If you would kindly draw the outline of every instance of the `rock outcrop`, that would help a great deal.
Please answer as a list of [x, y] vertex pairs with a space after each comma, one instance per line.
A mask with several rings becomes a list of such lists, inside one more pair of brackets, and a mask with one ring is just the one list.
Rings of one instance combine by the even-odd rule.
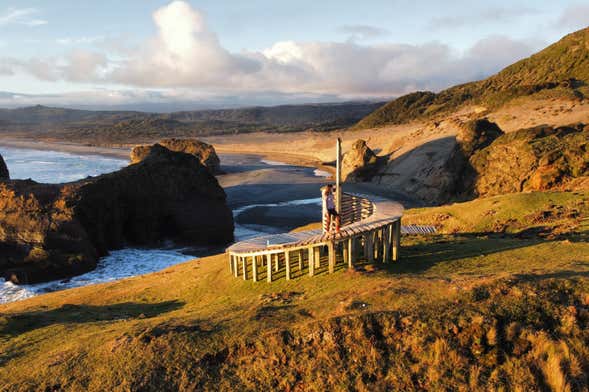
[[342, 177], [344, 181], [355, 182], [360, 182], [367, 181], [374, 176], [378, 161], [376, 154], [368, 147], [366, 141], [359, 139], [352, 145], [352, 149], [344, 154], [342, 161]]
[[9, 172], [4, 160], [2, 156], [0, 154], [0, 180], [9, 179]]
[[475, 152], [469, 160], [470, 170], [465, 179], [466, 190], [472, 197], [481, 196], [488, 196], [526, 191], [535, 191], [555, 189], [574, 189], [573, 183], [589, 175], [589, 127], [582, 124], [554, 128], [545, 126], [521, 130], [501, 136], [488, 146]]
[[459, 131], [456, 137], [457, 142], [461, 152], [467, 159], [471, 157], [475, 151], [485, 148], [500, 136], [504, 134], [497, 124], [489, 121], [485, 118], [482, 119], [472, 120], [459, 127]]
[[[156, 144], [158, 144], [172, 151], [181, 152], [195, 156], [213, 175], [222, 174], [220, 165], [220, 161], [213, 146], [195, 139], [184, 139], [170, 138], [161, 140]], [[130, 155], [131, 162], [132, 164], [140, 162], [148, 156], [154, 145], [141, 145], [133, 148]]]
[[30, 180], [10, 180], [0, 183], [0, 275], [18, 283], [40, 282], [78, 274], [95, 268], [98, 258], [107, 254], [109, 250], [129, 245], [150, 245], [166, 239], [172, 239], [179, 243], [194, 244], [218, 244], [230, 242], [233, 237], [233, 214], [226, 204], [226, 195], [210, 172], [192, 155], [170, 151], [160, 146], [154, 146], [145, 160], [112, 173], [67, 184], [40, 184]]

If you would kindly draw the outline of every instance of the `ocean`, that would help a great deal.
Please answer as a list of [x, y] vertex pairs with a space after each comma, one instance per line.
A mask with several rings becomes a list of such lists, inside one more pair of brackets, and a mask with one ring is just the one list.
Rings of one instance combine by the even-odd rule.
[[[195, 256], [183, 253], [184, 249], [180, 249], [170, 243], [164, 248], [128, 248], [111, 251], [109, 255], [100, 259], [96, 269], [87, 273], [70, 278], [32, 285], [15, 285], [0, 278], [0, 304], [20, 300], [44, 293], [104, 282], [112, 281], [158, 271], [179, 263], [194, 259]], [[81, 155], [62, 152], [5, 147], [0, 146], [0, 152], [9, 168], [11, 179], [29, 179], [46, 183], [59, 183], [68, 182], [115, 171], [127, 165], [128, 160], [97, 155]], [[241, 240], [263, 234], [277, 232], [277, 228], [235, 224], [235, 240]], [[266, 207], [312, 204], [320, 206], [320, 198], [295, 200], [282, 203], [262, 204], [243, 206], [234, 210], [234, 217], [250, 208], [261, 206]], [[270, 166], [284, 166], [287, 171], [289, 165], [278, 162], [260, 160], [258, 163]], [[324, 177], [326, 173], [306, 169], [318, 177]], [[292, 170], [298, 170], [297, 166], [292, 166]]]

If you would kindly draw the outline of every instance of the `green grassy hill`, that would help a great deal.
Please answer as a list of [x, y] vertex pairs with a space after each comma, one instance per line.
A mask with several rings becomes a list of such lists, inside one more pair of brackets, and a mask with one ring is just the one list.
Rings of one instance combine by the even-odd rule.
[[569, 35], [530, 57], [509, 66], [497, 74], [484, 80], [455, 86], [435, 94], [431, 92], [416, 92], [391, 101], [367, 116], [358, 123], [355, 128], [371, 128], [391, 124], [398, 124], [430, 117], [437, 114], [454, 110], [465, 104], [480, 104], [492, 108], [496, 108], [516, 98], [524, 96], [582, 98], [589, 94], [589, 28], [585, 28]]
[[[313, 278], [295, 275], [295, 280], [252, 283], [230, 276], [227, 257], [222, 255], [191, 261], [156, 273], [115, 282], [54, 293], [0, 306], [0, 390], [155, 390], [465, 390], [586, 390], [589, 386], [589, 294], [588, 193], [553, 192], [502, 196], [444, 207], [408, 211], [406, 222], [432, 222], [440, 226], [440, 235], [403, 237], [402, 260], [392, 265], [363, 265], [353, 272], [340, 267], [332, 276], [323, 272]], [[531, 216], [537, 212], [554, 210], [577, 211], [551, 220], [543, 215], [544, 223]], [[552, 235], [540, 237], [532, 229], [542, 224]]]

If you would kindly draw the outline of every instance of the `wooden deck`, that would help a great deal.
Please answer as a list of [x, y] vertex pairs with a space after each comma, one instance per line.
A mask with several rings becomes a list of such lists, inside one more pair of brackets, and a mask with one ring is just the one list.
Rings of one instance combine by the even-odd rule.
[[[236, 277], [241, 276], [246, 280], [251, 276], [253, 281], [259, 281], [263, 272], [268, 283], [273, 280], [273, 274], [277, 277], [280, 272], [284, 271], [284, 276], [288, 281], [293, 275], [293, 260], [298, 262], [298, 275], [302, 275], [304, 268], [310, 277], [323, 267], [321, 258], [327, 253], [327, 272], [333, 273], [338, 262], [350, 268], [360, 259], [370, 263], [375, 261], [386, 262], [398, 260], [400, 243], [401, 221], [404, 209], [400, 203], [381, 198], [342, 193], [341, 212], [342, 227], [339, 233], [326, 233], [319, 229], [300, 232], [261, 236], [234, 244], [228, 248], [230, 269]], [[404, 231], [423, 234], [427, 229], [410, 226]]]

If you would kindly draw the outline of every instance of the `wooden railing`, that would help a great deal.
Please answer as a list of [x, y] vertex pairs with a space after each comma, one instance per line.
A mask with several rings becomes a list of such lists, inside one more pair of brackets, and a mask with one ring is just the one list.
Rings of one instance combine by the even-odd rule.
[[340, 216], [341, 220], [341, 225], [344, 226], [354, 223], [367, 218], [374, 213], [374, 204], [368, 199], [364, 197], [347, 193], [342, 193], [342, 199]]
[[[374, 212], [374, 203], [365, 197], [348, 193], [343, 193], [342, 198], [340, 215], [341, 227], [343, 227], [370, 217]], [[327, 226], [327, 212], [324, 204], [323, 209], [323, 225], [322, 225], [324, 232], [333, 231], [333, 221], [331, 231]]]

